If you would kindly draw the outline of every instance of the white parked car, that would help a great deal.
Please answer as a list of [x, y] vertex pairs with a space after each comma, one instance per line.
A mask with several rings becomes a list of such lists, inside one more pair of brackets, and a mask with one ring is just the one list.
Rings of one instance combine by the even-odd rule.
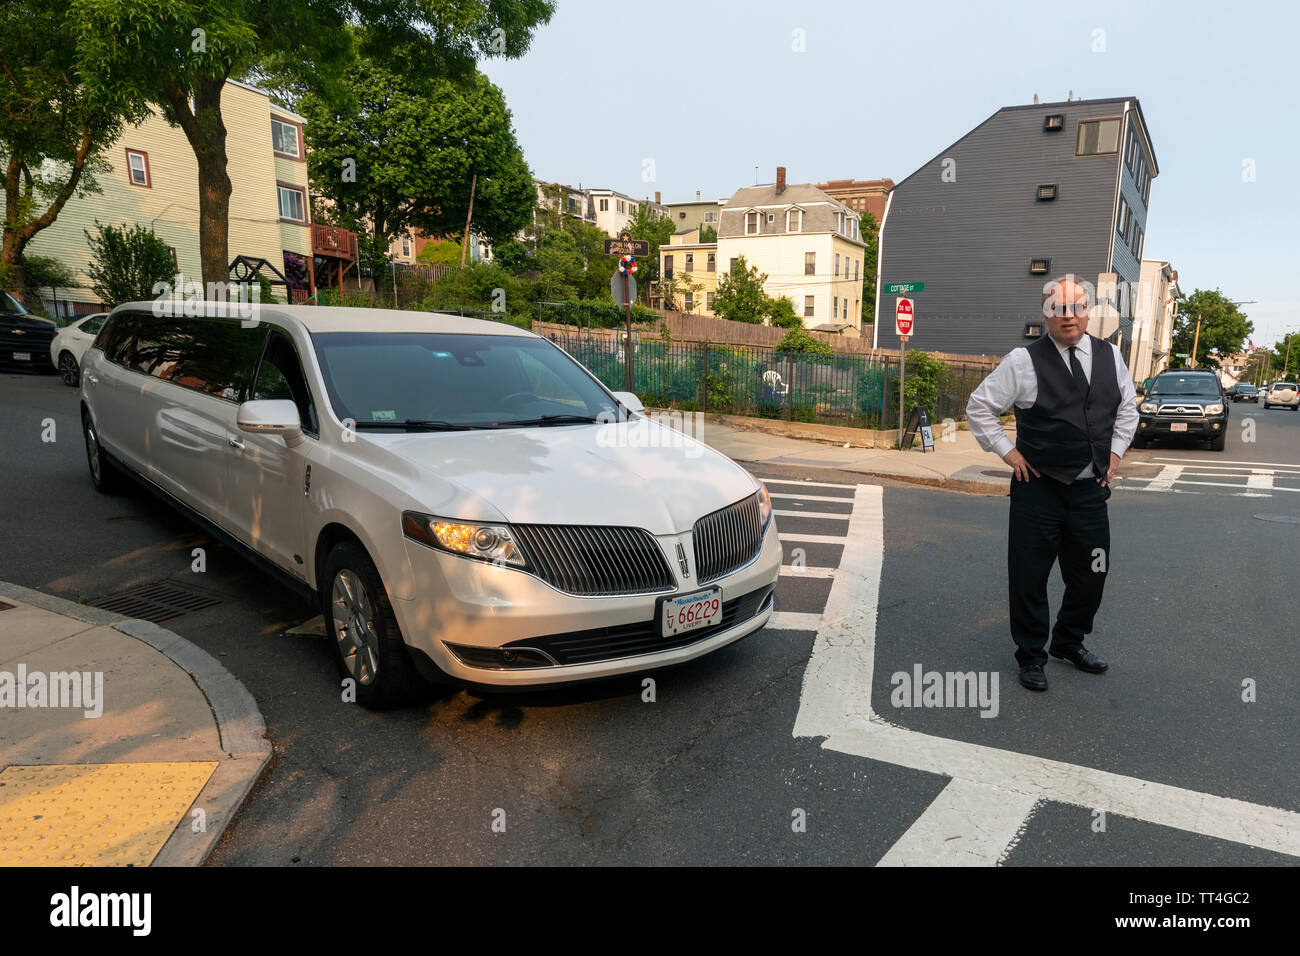
[[781, 556], [769, 498], [762, 484], [725, 456], [644, 416], [635, 395], [610, 392], [572, 358], [544, 338], [506, 324], [428, 313], [301, 306], [262, 306], [256, 326], [233, 319], [154, 316], [149, 302], [116, 308], [82, 364], [82, 417], [92, 482], [106, 492], [128, 474], [184, 508], [198, 522], [319, 604], [343, 674], [355, 680], [359, 703], [383, 707], [405, 698], [417, 675], [477, 686], [549, 685], [640, 671], [695, 659], [761, 628], [771, 616]]
[[1287, 407], [1293, 409], [1300, 408], [1300, 388], [1294, 382], [1275, 382], [1264, 391], [1263, 407], [1267, 409], [1272, 406]]
[[79, 384], [79, 371], [83, 356], [93, 342], [109, 313], [95, 313], [76, 320], [59, 329], [50, 344], [50, 355], [52, 363], [65, 384], [75, 387]]

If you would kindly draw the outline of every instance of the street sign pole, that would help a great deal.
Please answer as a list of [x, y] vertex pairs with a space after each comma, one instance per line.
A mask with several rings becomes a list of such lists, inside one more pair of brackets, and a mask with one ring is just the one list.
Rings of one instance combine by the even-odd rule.
[[[900, 295], [896, 307], [896, 331], [900, 340], [900, 382], [899, 405], [899, 447], [901, 451], [905, 428], [905, 354], [907, 341], [913, 331], [914, 323], [914, 306], [912, 300], [904, 295]], [[921, 285], [913, 282], [912, 286]]]
[[623, 275], [623, 295], [625, 306], [626, 320], [625, 371], [625, 391], [634, 392], [632, 349], [631, 309], [631, 299], [629, 293], [629, 274], [625, 271]]
[[904, 335], [900, 337], [900, 378], [899, 419], [899, 448], [902, 449], [902, 440], [904, 432], [905, 381], [905, 354], [906, 344], [908, 336]]

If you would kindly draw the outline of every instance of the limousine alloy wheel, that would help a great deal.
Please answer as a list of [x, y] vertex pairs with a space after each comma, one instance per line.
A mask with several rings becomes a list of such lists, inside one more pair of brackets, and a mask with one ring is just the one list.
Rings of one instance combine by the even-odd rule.
[[107, 461], [99, 445], [97, 432], [93, 421], [88, 413], [83, 413], [83, 429], [88, 462], [92, 483], [96, 490], [105, 494], [116, 494], [122, 489], [122, 477], [115, 467]]
[[385, 708], [401, 703], [409, 697], [417, 680], [381, 579], [370, 558], [360, 546], [351, 542], [341, 542], [330, 551], [321, 580], [323, 610], [342, 675], [355, 681], [356, 701], [369, 708]]

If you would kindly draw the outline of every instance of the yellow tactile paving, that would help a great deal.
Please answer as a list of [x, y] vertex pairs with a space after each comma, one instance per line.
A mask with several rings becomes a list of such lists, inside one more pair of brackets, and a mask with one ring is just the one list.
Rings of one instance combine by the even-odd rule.
[[9, 766], [0, 771], [0, 866], [149, 866], [219, 764], [215, 762], [160, 762], [25, 766]]

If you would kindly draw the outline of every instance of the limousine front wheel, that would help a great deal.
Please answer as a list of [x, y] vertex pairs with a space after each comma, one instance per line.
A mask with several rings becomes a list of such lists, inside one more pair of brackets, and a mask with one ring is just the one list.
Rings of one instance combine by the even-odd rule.
[[96, 490], [105, 494], [115, 494], [122, 490], [122, 476], [107, 459], [99, 443], [97, 429], [88, 412], [83, 417], [83, 429], [88, 462], [92, 483]]
[[354, 680], [357, 702], [369, 708], [385, 708], [401, 703], [411, 695], [416, 676], [380, 576], [366, 552], [353, 542], [341, 542], [329, 552], [322, 577], [324, 614], [343, 677]]

